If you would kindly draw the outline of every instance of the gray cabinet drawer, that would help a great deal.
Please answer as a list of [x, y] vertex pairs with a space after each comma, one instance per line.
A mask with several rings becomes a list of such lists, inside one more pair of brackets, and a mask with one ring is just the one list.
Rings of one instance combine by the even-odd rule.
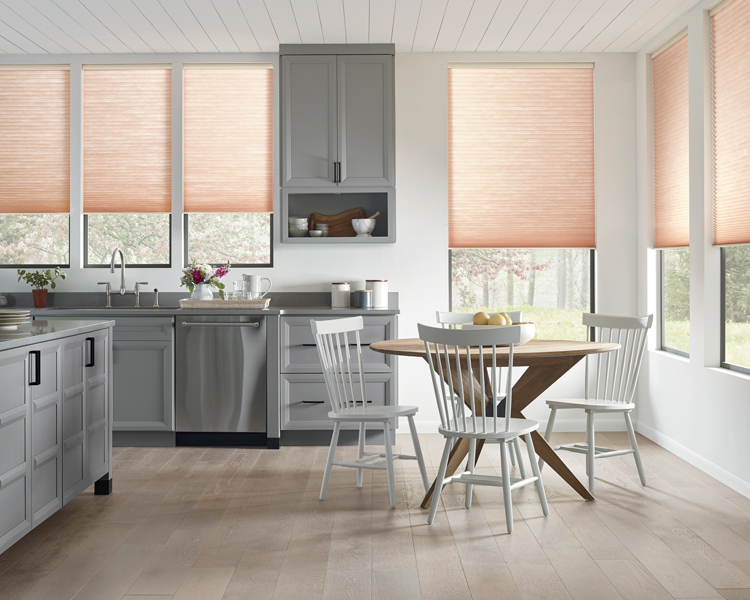
[[[327, 417], [331, 408], [323, 375], [288, 374], [281, 377], [282, 412], [281, 417], [281, 430], [318, 430], [333, 429], [333, 422]], [[377, 406], [390, 405], [392, 401], [393, 385], [392, 376], [376, 374], [367, 377], [366, 391], [369, 406]], [[350, 424], [345, 423], [342, 428], [358, 428], [358, 423]]]
[[115, 318], [115, 324], [113, 339], [115, 341], [171, 341], [173, 336], [173, 317], [115, 317]]
[[[310, 320], [328, 320], [324, 318], [297, 317], [282, 317], [280, 334], [281, 340], [281, 373], [322, 373]], [[362, 345], [363, 359], [367, 373], [390, 373], [394, 371], [394, 360], [392, 356], [374, 352], [366, 346], [371, 343], [396, 337], [395, 324], [395, 317], [389, 316], [371, 317], [364, 317], [364, 329], [360, 334], [360, 341]], [[349, 343], [355, 343], [354, 335], [349, 335]]]

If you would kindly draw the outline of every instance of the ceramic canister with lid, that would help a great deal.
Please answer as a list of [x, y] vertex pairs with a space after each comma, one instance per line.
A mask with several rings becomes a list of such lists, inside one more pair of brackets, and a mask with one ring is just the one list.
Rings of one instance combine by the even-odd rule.
[[372, 308], [388, 308], [388, 280], [366, 280], [366, 289], [373, 291], [373, 297]]
[[350, 308], [350, 284], [347, 282], [335, 282], [331, 284], [331, 308]]

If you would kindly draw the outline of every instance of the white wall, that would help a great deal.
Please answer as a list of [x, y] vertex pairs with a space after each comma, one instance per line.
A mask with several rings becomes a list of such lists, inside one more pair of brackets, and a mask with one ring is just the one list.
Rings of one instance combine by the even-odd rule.
[[708, 9], [717, 2], [712, 0], [703, 2], [673, 23], [641, 49], [637, 57], [638, 84], [637, 103], [638, 122], [639, 306], [642, 312], [654, 312], [657, 307], [658, 254], [653, 249], [652, 198], [651, 75], [649, 53], [657, 49], [687, 27], [689, 38], [690, 166], [690, 231], [691, 265], [690, 321], [691, 350], [689, 359], [657, 350], [654, 337], [651, 348], [646, 355], [641, 379], [638, 431], [745, 495], [750, 496], [750, 436], [746, 433], [750, 419], [750, 377], [720, 368], [720, 252], [712, 246], [711, 195], [711, 168], [710, 45]]
[[[637, 247], [635, 101], [635, 56], [631, 54], [397, 54], [396, 63], [397, 243], [384, 245], [312, 246], [275, 244], [273, 269], [242, 270], [272, 277], [275, 291], [329, 291], [331, 281], [363, 282], [367, 279], [389, 279], [390, 290], [401, 293], [400, 337], [416, 337], [418, 322], [434, 322], [435, 311], [448, 309], [447, 64], [469, 60], [473, 62], [594, 62], [595, 108], [595, 147], [597, 214], [597, 311], [612, 314], [634, 314], [637, 307]], [[400, 403], [418, 405], [420, 429], [428, 433], [436, 430], [437, 415], [424, 361], [402, 357], [399, 364], [399, 385]], [[144, 280], [164, 291], [178, 291], [179, 266], [167, 270], [129, 270], [128, 281]], [[95, 281], [104, 279], [105, 271], [73, 269], [68, 279], [57, 288], [61, 291], [96, 290]], [[582, 367], [569, 372], [548, 394], [561, 397], [582, 394]], [[584, 431], [583, 413], [571, 411], [559, 419], [557, 429]], [[0, 270], [0, 291], [28, 291], [26, 287], [16, 283], [14, 273]], [[548, 412], [544, 403], [537, 401], [527, 411], [528, 416], [546, 421]], [[620, 421], [596, 423], [599, 429], [622, 428]], [[181, 204], [177, 186], [173, 203], [176, 211]], [[195, 56], [187, 60], [216, 60], [215, 56]], [[179, 231], [172, 248], [182, 247]], [[74, 219], [80, 219], [80, 210], [74, 202]], [[164, 62], [166, 57], [156, 56], [151, 60]], [[277, 59], [266, 55], [255, 60]], [[178, 60], [182, 57], [169, 56], [166, 60]], [[277, 221], [275, 239], [280, 239]], [[112, 57], [95, 57], [102, 62]], [[13, 62], [6, 55], [1, 62]]]

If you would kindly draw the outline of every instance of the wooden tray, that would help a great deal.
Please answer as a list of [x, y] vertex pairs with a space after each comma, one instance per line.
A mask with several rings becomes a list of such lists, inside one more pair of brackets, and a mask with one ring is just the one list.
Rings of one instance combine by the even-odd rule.
[[268, 308], [270, 302], [270, 298], [265, 298], [254, 300], [223, 300], [219, 299], [207, 300], [197, 300], [196, 299], [180, 299], [179, 303], [181, 308], [186, 309], [236, 310], [241, 309], [264, 309]]
[[352, 226], [351, 219], [363, 219], [367, 217], [364, 208], [359, 207], [345, 211], [336, 215], [324, 215], [319, 213], [313, 212], [310, 217], [309, 222], [309, 229], [314, 231], [316, 224], [329, 224], [329, 237], [355, 237], [356, 233]]

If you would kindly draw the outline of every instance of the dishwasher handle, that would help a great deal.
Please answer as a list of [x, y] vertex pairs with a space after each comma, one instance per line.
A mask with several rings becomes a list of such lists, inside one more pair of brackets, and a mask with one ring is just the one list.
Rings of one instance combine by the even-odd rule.
[[182, 327], [253, 327], [258, 328], [261, 326], [260, 322], [212, 322], [187, 322], [183, 321], [181, 324]]

